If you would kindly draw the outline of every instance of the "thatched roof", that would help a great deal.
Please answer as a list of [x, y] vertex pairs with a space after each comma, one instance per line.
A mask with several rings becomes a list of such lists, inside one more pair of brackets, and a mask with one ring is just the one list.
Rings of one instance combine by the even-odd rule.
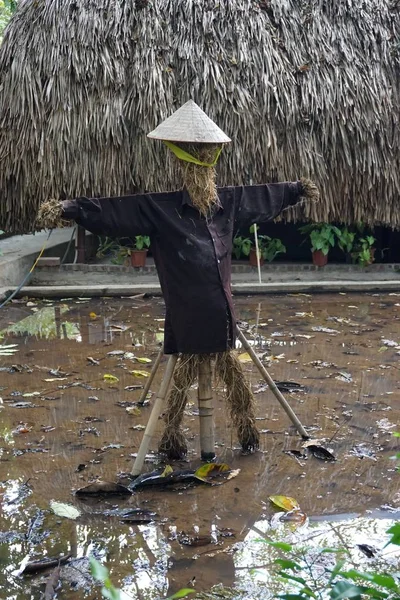
[[24, 231], [31, 229], [39, 202], [50, 197], [121, 194], [134, 190], [159, 190], [177, 187], [181, 182], [163, 145], [147, 139], [146, 134], [191, 97], [234, 141], [220, 161], [220, 184], [238, 184], [249, 181], [293, 180], [310, 175], [321, 186], [322, 202], [309, 208], [306, 216], [319, 220], [354, 221], [400, 225], [399, 60], [400, 12], [396, 0], [135, 0], [20, 0], [18, 9], [6, 31], [0, 55], [0, 229]]

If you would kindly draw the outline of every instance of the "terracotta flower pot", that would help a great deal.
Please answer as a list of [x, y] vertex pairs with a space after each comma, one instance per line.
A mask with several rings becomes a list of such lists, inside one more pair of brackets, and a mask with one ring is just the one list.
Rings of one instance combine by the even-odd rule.
[[147, 254], [147, 250], [133, 250], [130, 256], [132, 266], [137, 268], [138, 267], [144, 267], [146, 263]]
[[322, 251], [321, 250], [317, 250], [317, 251], [312, 252], [312, 257], [314, 266], [322, 267], [326, 265], [328, 261], [328, 255], [324, 255]]
[[[256, 267], [257, 267], [257, 255], [256, 250], [255, 248], [251, 248], [249, 256], [249, 261], [251, 266]], [[260, 265], [262, 265], [264, 264], [264, 260], [260, 255]]]

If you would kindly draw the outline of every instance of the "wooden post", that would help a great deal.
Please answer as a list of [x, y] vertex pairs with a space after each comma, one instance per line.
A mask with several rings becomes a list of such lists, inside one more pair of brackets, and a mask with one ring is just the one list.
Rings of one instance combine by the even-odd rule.
[[200, 428], [200, 440], [201, 456], [202, 460], [211, 460], [215, 458], [214, 428], [213, 419], [213, 405], [212, 380], [211, 357], [202, 357], [198, 369], [198, 400]]
[[304, 440], [309, 439], [310, 437], [298, 418], [278, 388], [253, 349], [240, 329], [238, 327], [237, 330], [238, 338], [250, 356], [271, 390], [287, 414], [300, 435], [301, 435]]
[[175, 354], [170, 356], [162, 382], [158, 393], [148, 422], [144, 433], [140, 447], [131, 472], [132, 476], [137, 476], [141, 473], [146, 455], [156, 428], [159, 417], [162, 411], [163, 406], [173, 375], [178, 356], [179, 355]]
[[76, 262], [82, 264], [86, 262], [86, 249], [85, 245], [86, 233], [84, 227], [78, 225], [76, 235], [76, 246], [77, 258]]
[[164, 351], [163, 346], [161, 348], [152, 369], [149, 377], [147, 380], [138, 402], [139, 405], [143, 405], [146, 399], [146, 397], [149, 391], [155, 376], [160, 364]]

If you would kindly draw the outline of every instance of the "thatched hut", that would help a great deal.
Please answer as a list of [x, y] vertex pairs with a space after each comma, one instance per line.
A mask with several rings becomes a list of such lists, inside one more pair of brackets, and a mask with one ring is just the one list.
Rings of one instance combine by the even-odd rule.
[[310, 206], [304, 216], [319, 220], [400, 226], [399, 52], [400, 26], [398, 2], [387, 0], [168, 0], [19, 0], [18, 9], [6, 31], [0, 53], [0, 228], [10, 231], [31, 231], [39, 203], [46, 198], [121, 194], [137, 190], [174, 189], [180, 182], [173, 162], [162, 145], [148, 140], [145, 134], [192, 97], [234, 141], [219, 163], [220, 185], [295, 179], [301, 175], [312, 176], [322, 189], [322, 203]]

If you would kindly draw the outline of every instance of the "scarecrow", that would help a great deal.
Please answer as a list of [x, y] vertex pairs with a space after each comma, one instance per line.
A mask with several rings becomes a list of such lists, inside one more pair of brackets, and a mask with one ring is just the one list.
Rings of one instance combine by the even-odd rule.
[[[130, 196], [91, 199], [83, 198], [61, 202], [53, 200], [42, 205], [39, 214], [39, 225], [52, 228], [62, 220], [73, 220], [94, 234], [120, 238], [146, 234], [150, 236], [152, 251], [166, 305], [164, 353], [178, 357], [173, 369], [174, 384], [169, 396], [165, 417], [165, 429], [159, 449], [171, 459], [182, 458], [187, 451], [182, 422], [190, 388], [198, 377], [203, 389], [211, 384], [211, 368], [213, 364], [216, 377], [224, 383], [231, 418], [244, 452], [254, 451], [259, 445], [259, 433], [255, 424], [254, 398], [239, 361], [234, 351], [237, 331], [231, 292], [231, 257], [234, 232], [241, 228], [273, 219], [289, 207], [305, 199], [314, 200], [318, 199], [318, 190], [311, 181], [304, 179], [298, 182], [217, 188], [215, 167], [224, 145], [232, 141], [193, 101], [189, 101], [147, 136], [152, 139], [163, 141], [178, 159], [182, 175], [182, 189], [173, 192], [137, 194]], [[202, 458], [213, 458], [213, 446], [202, 450]], [[210, 416], [211, 407], [206, 398], [202, 411]]]

